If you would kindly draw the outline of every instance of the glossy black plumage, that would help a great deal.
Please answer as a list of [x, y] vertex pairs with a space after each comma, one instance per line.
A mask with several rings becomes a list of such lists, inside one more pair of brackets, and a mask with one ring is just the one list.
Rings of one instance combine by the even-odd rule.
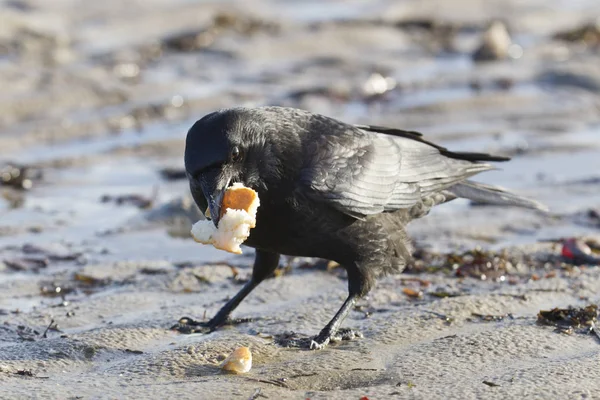
[[412, 220], [426, 215], [433, 206], [460, 197], [493, 203], [542, 209], [541, 205], [498, 188], [466, 180], [472, 175], [494, 168], [486, 161], [507, 161], [507, 158], [480, 153], [453, 152], [425, 140], [419, 133], [374, 126], [350, 125], [328, 117], [290, 108], [264, 107], [227, 109], [211, 113], [195, 123], [187, 135], [185, 161], [192, 195], [203, 212], [209, 207], [214, 223], [218, 223], [218, 200], [230, 183], [239, 182], [257, 191], [261, 201], [257, 216], [257, 224], [245, 244], [257, 249], [253, 278], [212, 320], [204, 324], [188, 319], [182, 322], [211, 330], [225, 323], [230, 314], [244, 297], [278, 266], [279, 254], [325, 258], [339, 262], [348, 272], [349, 296], [340, 311], [312, 342], [311, 348], [322, 348], [335, 336], [341, 322], [357, 298], [366, 294], [381, 274], [401, 271], [410, 258], [411, 248], [404, 227]]

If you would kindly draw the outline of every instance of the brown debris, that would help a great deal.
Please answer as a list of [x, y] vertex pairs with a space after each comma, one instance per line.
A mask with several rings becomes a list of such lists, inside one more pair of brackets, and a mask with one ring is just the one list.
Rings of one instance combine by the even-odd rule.
[[31, 189], [35, 180], [41, 179], [41, 171], [35, 170], [28, 166], [9, 163], [2, 166], [0, 166], [0, 185], [10, 187], [14, 189], [23, 190]]
[[64, 251], [58, 251], [30, 244], [26, 244], [21, 247], [14, 250], [19, 250], [25, 255], [9, 258], [2, 261], [11, 270], [23, 272], [27, 271], [32, 272], [38, 272], [42, 269], [48, 267], [53, 262], [69, 262], [76, 261], [81, 264], [85, 262], [85, 258], [82, 253], [78, 252]]
[[111, 280], [107, 278], [108, 279], [101, 279], [91, 276], [78, 273], [75, 273], [73, 277], [74, 280], [82, 283], [83, 285], [88, 286], [105, 286], [111, 283]]
[[287, 95], [289, 99], [295, 102], [300, 102], [309, 97], [320, 97], [325, 98], [332, 102], [344, 102], [348, 101], [352, 98], [352, 94], [348, 88], [336, 87], [329, 87], [319, 86], [317, 87], [311, 87], [300, 89], [290, 91]]
[[501, 315], [482, 314], [476, 313], [472, 313], [471, 315], [475, 317], [484, 322], [498, 322], [503, 320], [508, 317], [508, 318], [512, 318], [511, 314]]
[[415, 39], [431, 51], [457, 52], [455, 41], [457, 34], [475, 29], [477, 27], [468, 24], [430, 19], [422, 18], [424, 19], [409, 19], [396, 22], [395, 26], [400, 29], [410, 32], [414, 32]]
[[452, 52], [456, 51], [454, 40], [459, 32], [467, 32], [480, 28], [475, 24], [463, 23], [459, 23], [424, 17], [422, 17], [395, 20], [391, 20], [383, 18], [363, 19], [342, 19], [331, 21], [322, 21], [311, 23], [309, 26], [311, 30], [318, 30], [331, 25], [352, 27], [369, 26], [378, 26], [376, 27], [388, 26], [396, 28], [403, 31], [411, 36], [413, 40], [434, 53], [441, 51]]
[[279, 27], [278, 25], [256, 19], [240, 14], [223, 12], [215, 15], [211, 24], [203, 29], [179, 33], [165, 38], [162, 43], [162, 47], [167, 50], [182, 52], [190, 52], [210, 48], [215, 41], [221, 36], [225, 34], [237, 34], [246, 36], [255, 34], [260, 31], [264, 31], [272, 33], [278, 31]]
[[0, 192], [0, 197], [4, 199], [8, 204], [9, 208], [13, 209], [22, 208], [25, 203], [25, 197], [23, 192], [24, 191], [20, 190], [7, 189]]
[[164, 275], [169, 273], [169, 270], [162, 268], [161, 268], [144, 267], [139, 270], [139, 273], [143, 275]]
[[427, 294], [437, 298], [458, 297], [463, 295], [463, 293], [459, 292], [443, 290], [438, 290], [427, 292]]
[[415, 290], [411, 288], [403, 288], [402, 291], [404, 294], [411, 298], [415, 299], [422, 298], [423, 296], [423, 292], [421, 291]]
[[593, 304], [582, 308], [577, 308], [571, 307], [564, 309], [555, 308], [548, 311], [541, 310], [538, 314], [538, 323], [558, 327], [568, 327], [579, 328], [591, 326], [597, 321], [598, 313], [598, 306]]
[[543, 253], [525, 253], [512, 251], [508, 249], [497, 251], [489, 251], [478, 247], [461, 253], [447, 253], [447, 254], [432, 252], [425, 249], [419, 249], [413, 253], [413, 260], [404, 273], [439, 273], [452, 274], [461, 278], [467, 277], [498, 282], [507, 282], [511, 284], [516, 284], [522, 281], [555, 278], [560, 270], [568, 270], [574, 264], [574, 260], [568, 260], [559, 254], [553, 252]]
[[75, 287], [69, 286], [54, 282], [42, 285], [40, 288], [40, 294], [44, 296], [51, 297], [60, 297], [64, 299], [65, 295], [72, 293], [76, 291]]
[[108, 278], [101, 278], [77, 272], [71, 275], [71, 280], [67, 281], [63, 280], [52, 282], [42, 284], [40, 288], [41, 295], [49, 297], [60, 297], [64, 301], [59, 306], [65, 306], [70, 303], [64, 299], [68, 295], [82, 293], [88, 295], [94, 293], [111, 285], [122, 285], [130, 283], [134, 278], [133, 276], [120, 280], [116, 280]]
[[186, 172], [184, 168], [164, 167], [166, 168], [161, 169], [159, 172], [162, 178], [168, 181], [182, 180], [187, 178]]
[[482, 383], [488, 386], [493, 387], [498, 387], [502, 385], [500, 385], [490, 381], [483, 381]]
[[483, 280], [503, 281], [507, 272], [507, 268], [511, 262], [505, 252], [501, 253], [494, 253], [477, 248], [460, 254], [455, 253], [444, 255], [430, 253], [420, 250], [415, 253], [415, 260], [408, 270], [410, 272], [436, 272], [440, 270], [445, 271], [452, 272], [459, 277], [472, 277]]
[[141, 355], [139, 354], [144, 354], [144, 352], [140, 350], [125, 349], [125, 352], [130, 354]]
[[422, 287], [426, 287], [424, 288], [431, 286], [431, 281], [426, 280], [418, 278], [401, 278], [400, 280], [402, 284], [404, 284], [408, 282], [413, 282], [417, 283]]
[[503, 281], [505, 279], [506, 269], [506, 263], [501, 258], [495, 257], [490, 260], [484, 252], [473, 252], [471, 256], [465, 259], [466, 263], [460, 266], [456, 271], [456, 275], [460, 277], [472, 277], [483, 280]]
[[39, 257], [43, 257], [51, 261], [74, 261], [78, 260], [82, 257], [82, 253], [78, 252], [66, 251], [68, 250], [62, 251], [33, 244], [27, 243], [20, 248], [22, 253], [29, 255], [35, 255]]
[[32, 370], [28, 370], [22, 369], [24, 370], [18, 370], [15, 372], [15, 376], [16, 375], [27, 377], [42, 379], [49, 379], [49, 377], [45, 377], [37, 376]]
[[590, 23], [568, 30], [560, 32], [554, 35], [554, 39], [567, 42], [574, 43], [579, 43], [584, 44], [591, 47], [600, 47], [600, 22]]
[[[314, 270], [325, 271], [333, 273], [336, 271], [335, 270], [343, 269], [339, 263], [332, 261], [321, 259], [312, 259], [312, 260], [300, 263], [298, 266], [298, 269], [307, 269]], [[288, 264], [289, 268], [291, 269], [293, 263], [292, 259]]]
[[6, 259], [2, 261], [7, 267], [13, 270], [22, 272], [25, 271], [29, 271], [38, 272], [41, 268], [45, 268], [49, 265], [49, 260], [44, 257], [40, 258], [36, 257], [24, 257], [20, 258]]
[[113, 196], [109, 195], [103, 195], [100, 200], [103, 203], [108, 203], [112, 202], [119, 206], [124, 205], [131, 205], [141, 209], [147, 209], [151, 208], [154, 203], [157, 194], [155, 189], [153, 196], [149, 197], [143, 195], [135, 194]]

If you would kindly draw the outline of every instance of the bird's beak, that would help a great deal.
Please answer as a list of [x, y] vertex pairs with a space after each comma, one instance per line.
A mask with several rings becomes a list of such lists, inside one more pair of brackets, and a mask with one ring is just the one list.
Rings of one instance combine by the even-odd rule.
[[204, 196], [207, 200], [208, 206], [210, 213], [211, 219], [216, 227], [218, 227], [218, 223], [220, 219], [221, 211], [221, 207], [225, 191], [229, 185], [229, 181], [225, 182], [224, 186], [219, 185], [219, 169], [202, 174], [200, 181], [200, 186]]

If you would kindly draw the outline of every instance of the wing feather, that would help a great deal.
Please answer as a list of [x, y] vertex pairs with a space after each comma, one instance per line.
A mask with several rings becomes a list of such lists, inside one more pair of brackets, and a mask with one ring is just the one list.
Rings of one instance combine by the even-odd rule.
[[345, 213], [359, 218], [369, 215], [411, 207], [419, 202], [424, 196], [441, 191], [477, 173], [494, 168], [491, 165], [470, 160], [464, 160], [442, 154], [446, 150], [438, 146], [433, 146], [412, 133], [405, 135], [392, 135], [363, 130], [358, 127], [338, 123], [334, 131], [311, 138], [315, 143], [311, 146], [312, 154], [307, 154], [308, 163], [304, 167], [301, 174], [301, 182], [310, 188], [312, 197], [322, 201], [326, 201]]

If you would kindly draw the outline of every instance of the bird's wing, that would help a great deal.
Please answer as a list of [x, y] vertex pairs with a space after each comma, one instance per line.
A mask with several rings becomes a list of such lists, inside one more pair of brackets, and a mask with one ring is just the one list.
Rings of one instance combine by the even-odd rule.
[[486, 153], [462, 152], [452, 152], [445, 148], [425, 139], [421, 133], [413, 131], [408, 131], [395, 128], [390, 128], [371, 125], [355, 125], [355, 127], [365, 131], [367, 131], [405, 138], [420, 142], [426, 144], [439, 150], [441, 154], [451, 158], [473, 161], [494, 161], [499, 162], [510, 161], [509, 157], [491, 155]]
[[[347, 125], [343, 129], [339, 125], [335, 132], [312, 139], [307, 152], [308, 161], [301, 173], [301, 184], [309, 187], [312, 198], [329, 203], [346, 214], [359, 218], [369, 215], [411, 207], [421, 200], [423, 196], [440, 191], [479, 172], [492, 169], [492, 165], [470, 161], [469, 156], [475, 153], [467, 153], [466, 160], [459, 157], [460, 153], [452, 153], [443, 148], [424, 141], [418, 136], [405, 137], [401, 135], [371, 133], [364, 129]], [[445, 152], [455, 155], [449, 157]]]

